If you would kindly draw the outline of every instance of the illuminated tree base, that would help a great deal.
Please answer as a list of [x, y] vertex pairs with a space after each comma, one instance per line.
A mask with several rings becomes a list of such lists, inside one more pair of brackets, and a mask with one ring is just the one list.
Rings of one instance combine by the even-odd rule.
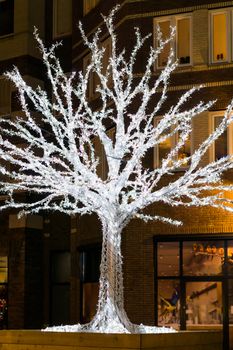
[[162, 333], [173, 333], [177, 331], [172, 328], [164, 327], [148, 326], [142, 325], [144, 324], [137, 325], [130, 322], [124, 310], [121, 312], [117, 312], [115, 308], [110, 303], [105, 305], [105, 307], [97, 313], [91, 322], [86, 324], [65, 325], [50, 327], [46, 328], [45, 331], [64, 332], [75, 332], [106, 333], [132, 333], [130, 334], [151, 333], [157, 334]]

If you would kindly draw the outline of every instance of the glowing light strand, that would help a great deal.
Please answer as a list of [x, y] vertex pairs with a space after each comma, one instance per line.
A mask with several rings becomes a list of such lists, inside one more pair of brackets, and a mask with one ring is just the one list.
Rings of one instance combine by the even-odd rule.
[[[101, 29], [97, 31], [91, 40], [87, 38], [81, 25], [80, 29], [84, 41], [91, 53], [91, 60], [85, 72], [73, 73], [68, 77], [63, 71], [55, 53], [56, 45], [46, 49], [36, 31], [35, 36], [40, 48], [52, 90], [53, 102], [49, 99], [47, 92], [40, 87], [33, 89], [26, 84], [17, 68], [5, 75], [13, 81], [18, 90], [24, 116], [13, 120], [0, 120], [0, 152], [1, 166], [0, 193], [8, 196], [0, 209], [18, 208], [21, 215], [29, 213], [37, 213], [43, 210], [55, 210], [71, 215], [96, 213], [102, 223], [103, 241], [100, 271], [100, 289], [96, 316], [89, 324], [57, 327], [49, 330], [61, 331], [108, 332], [173, 332], [173, 329], [135, 325], [130, 322], [124, 310], [123, 280], [121, 246], [121, 233], [131, 219], [136, 218], [147, 221], [156, 220], [171, 224], [180, 225], [179, 221], [164, 216], [143, 214], [143, 209], [154, 203], [163, 203], [175, 206], [211, 206], [232, 211], [232, 199], [226, 195], [233, 187], [220, 182], [222, 172], [233, 168], [233, 163], [231, 155], [200, 168], [200, 161], [210, 145], [222, 134], [232, 120], [232, 110], [233, 102], [231, 102], [219, 127], [187, 159], [190, 165], [180, 176], [174, 176], [176, 170], [183, 165], [183, 160], [177, 159], [178, 152], [185, 144], [192, 130], [191, 124], [194, 117], [210, 108], [214, 102], [205, 103], [201, 102], [188, 110], [184, 110], [184, 104], [196, 92], [195, 88], [184, 93], [156, 125], [153, 120], [158, 115], [167, 98], [167, 91], [170, 77], [177, 65], [171, 50], [165, 67], [156, 80], [153, 75], [153, 67], [158, 56], [175, 34], [175, 30], [171, 28], [171, 37], [164, 41], [158, 27], [158, 48], [150, 48], [144, 73], [135, 85], [134, 73], [136, 60], [148, 36], [142, 38], [139, 29], [135, 30], [136, 42], [128, 61], [124, 50], [118, 53], [116, 35], [114, 31], [113, 20], [117, 7], [104, 19], [112, 41], [112, 50], [106, 73], [102, 71], [104, 54], [100, 39]], [[159, 167], [155, 169], [145, 169], [141, 163], [148, 150], [158, 146], [162, 142], [177, 133], [180, 137], [178, 143], [166, 156]], [[99, 82], [96, 91], [102, 104], [98, 110], [94, 110], [88, 98], [88, 82], [92, 74], [97, 74]], [[97, 173], [100, 160], [95, 147], [95, 138], [100, 141], [105, 152], [108, 171], [106, 179], [102, 179]], [[17, 193], [20, 191], [35, 193], [37, 199], [31, 203], [17, 201]], [[115, 141], [108, 134], [106, 128], [106, 119], [113, 121], [115, 132]], [[160, 180], [169, 174], [170, 183], [159, 187]], [[138, 109], [132, 112], [131, 105], [136, 98], [140, 102]], [[149, 108], [156, 94], [160, 96], [155, 106]], [[28, 101], [33, 105], [37, 115], [31, 112]], [[13, 165], [15, 170], [9, 169], [8, 164]], [[14, 138], [22, 141], [14, 144]]]

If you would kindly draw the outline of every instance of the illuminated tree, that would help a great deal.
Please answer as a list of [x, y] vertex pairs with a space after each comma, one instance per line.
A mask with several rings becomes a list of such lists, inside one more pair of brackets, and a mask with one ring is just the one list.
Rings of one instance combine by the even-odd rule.
[[[135, 30], [135, 45], [128, 60], [124, 50], [119, 52], [113, 26], [114, 9], [108, 17], [104, 18], [111, 40], [111, 54], [107, 68], [103, 70], [104, 49], [100, 41], [100, 28], [89, 41], [80, 25], [83, 39], [90, 51], [90, 63], [85, 72], [73, 73], [67, 77], [55, 55], [56, 44], [49, 49], [45, 48], [37, 33], [35, 35], [41, 51], [52, 93], [52, 99], [39, 85], [35, 90], [24, 81], [17, 68], [6, 74], [18, 89], [24, 117], [0, 121], [1, 138], [0, 143], [0, 154], [2, 179], [0, 183], [2, 194], [8, 196], [1, 209], [10, 208], [19, 209], [20, 215], [50, 210], [54, 210], [71, 215], [96, 213], [102, 225], [102, 237], [103, 235], [99, 296], [96, 316], [89, 324], [59, 327], [55, 330], [115, 332], [163, 332], [167, 329], [134, 325], [129, 320], [124, 309], [121, 239], [122, 231], [132, 218], [139, 218], [145, 221], [156, 220], [175, 225], [182, 224], [168, 217], [144, 215], [143, 210], [152, 204], [168, 204], [172, 206], [198, 207], [209, 206], [232, 211], [231, 200], [225, 195], [233, 187], [220, 181], [223, 172], [233, 167], [232, 157], [225, 157], [201, 167], [200, 161], [210, 146], [224, 131], [232, 120], [232, 101], [226, 110], [224, 118], [218, 127], [186, 160], [190, 166], [178, 177], [174, 175], [175, 170], [183, 165], [184, 160], [177, 157], [179, 151], [187, 141], [192, 131], [192, 121], [195, 116], [210, 108], [214, 102], [205, 103], [201, 102], [188, 110], [184, 110], [184, 104], [196, 92], [195, 88], [185, 92], [173, 106], [155, 123], [155, 117], [161, 115], [160, 111], [166, 100], [170, 76], [177, 66], [171, 49], [166, 65], [157, 78], [153, 78], [153, 68], [159, 54], [175, 34], [172, 28], [170, 39], [164, 39], [158, 29], [158, 48], [150, 48], [144, 73], [134, 81], [135, 62], [148, 36], [142, 37], [139, 30]], [[153, 149], [170, 137], [179, 134], [179, 141], [168, 153], [157, 168], [152, 169], [143, 167], [143, 160], [148, 150]], [[105, 152], [108, 171], [105, 180], [98, 175], [99, 158], [95, 148], [95, 139], [100, 141]], [[96, 90], [100, 103], [98, 110], [93, 109], [88, 97], [89, 79], [94, 73], [98, 79]], [[20, 202], [19, 192], [34, 194], [30, 201]], [[109, 137], [106, 126], [110, 123], [115, 129], [114, 141]], [[169, 174], [169, 181], [161, 188], [161, 180]], [[135, 100], [138, 104], [137, 109], [131, 110]], [[30, 105], [38, 114], [33, 114]]]

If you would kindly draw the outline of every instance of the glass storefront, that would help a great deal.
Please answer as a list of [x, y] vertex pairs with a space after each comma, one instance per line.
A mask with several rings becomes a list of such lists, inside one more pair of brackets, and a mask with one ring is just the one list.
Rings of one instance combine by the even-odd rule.
[[193, 238], [182, 238], [174, 240], [173, 236], [155, 240], [155, 266], [157, 267], [155, 273], [155, 286], [157, 305], [156, 304], [155, 317], [159, 326], [171, 326], [177, 330], [221, 329], [223, 330], [225, 340], [230, 343], [230, 349], [233, 349], [233, 241], [225, 237], [199, 237]]

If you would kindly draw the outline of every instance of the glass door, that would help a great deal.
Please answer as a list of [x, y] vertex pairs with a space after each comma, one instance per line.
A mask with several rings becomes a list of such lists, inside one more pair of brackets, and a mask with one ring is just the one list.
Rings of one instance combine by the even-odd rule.
[[222, 286], [222, 282], [216, 281], [191, 281], [186, 283], [186, 329], [194, 330], [203, 329], [222, 329], [223, 319]]

